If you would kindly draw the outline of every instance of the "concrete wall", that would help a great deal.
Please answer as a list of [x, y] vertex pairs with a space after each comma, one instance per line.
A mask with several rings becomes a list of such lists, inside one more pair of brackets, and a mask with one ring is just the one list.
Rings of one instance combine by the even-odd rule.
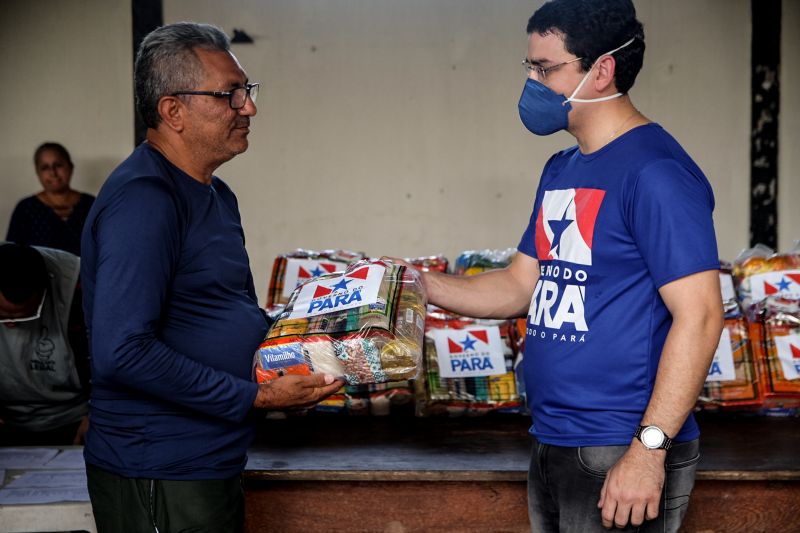
[[3, 0], [0, 10], [0, 79], [3, 85], [0, 109], [4, 127], [0, 136], [0, 237], [4, 238], [12, 210], [17, 201], [40, 190], [32, 159], [35, 148], [45, 140], [63, 143], [70, 151], [74, 163], [73, 186], [80, 190], [95, 193], [111, 170], [129, 153], [133, 144], [131, 10], [129, 1], [81, 0]]
[[[527, 220], [541, 167], [552, 152], [573, 143], [564, 132], [544, 139], [531, 136], [519, 122], [516, 106], [524, 79], [520, 62], [526, 51], [525, 23], [541, 1], [503, 0], [228, 0], [223, 4], [207, 0], [164, 0], [164, 21], [192, 20], [216, 23], [228, 32], [243, 27], [256, 41], [251, 45], [235, 45], [233, 49], [252, 79], [263, 83], [249, 150], [217, 171], [238, 194], [259, 296], [263, 298], [274, 255], [299, 247], [359, 249], [373, 255], [446, 254], [452, 261], [463, 249], [516, 246]], [[95, 193], [104, 177], [132, 148], [130, 1], [72, 0], [29, 1], [6, 0], [0, 30], [0, 74], [6, 86], [22, 88], [0, 100], [7, 126], [0, 141], [0, 221], [7, 221], [16, 199], [39, 190], [30, 160], [35, 145], [46, 139], [63, 141], [75, 156], [75, 187]], [[706, 172], [717, 194], [716, 224], [721, 258], [732, 259], [747, 245], [749, 224], [750, 8], [749, 0], [636, 0], [637, 10], [645, 25], [647, 48], [644, 68], [631, 95], [640, 110], [669, 129]], [[798, 60], [797, 3], [785, 0], [781, 165], [781, 246], [799, 236], [797, 211], [792, 212], [786, 192], [798, 188], [797, 138], [789, 138], [798, 120], [798, 103], [788, 97], [798, 78]]]
[[780, 74], [781, 92], [779, 132], [779, 181], [778, 185], [779, 197], [778, 209], [779, 237], [779, 250], [789, 250], [794, 242], [800, 240], [800, 188], [800, 97], [800, 22], [800, 3], [796, 0], [782, 0], [782, 23], [781, 66]]

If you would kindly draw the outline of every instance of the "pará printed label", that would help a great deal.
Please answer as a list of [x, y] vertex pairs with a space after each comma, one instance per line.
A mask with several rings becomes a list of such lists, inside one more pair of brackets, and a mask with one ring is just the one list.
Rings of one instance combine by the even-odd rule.
[[447, 378], [479, 377], [506, 374], [506, 368], [503, 345], [498, 326], [487, 326], [485, 327], [471, 327], [463, 329], [432, 329], [425, 334], [433, 339], [436, 347], [440, 377]]

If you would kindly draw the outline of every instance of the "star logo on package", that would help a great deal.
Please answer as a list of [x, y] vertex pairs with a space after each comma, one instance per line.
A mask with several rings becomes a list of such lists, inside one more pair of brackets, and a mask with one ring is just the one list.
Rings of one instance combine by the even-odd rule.
[[[476, 350], [475, 346], [478, 341], [481, 341], [484, 345], [489, 343], [487, 330], [470, 330], [463, 333], [463, 340], [455, 341], [452, 337], [448, 338], [448, 343], [449, 353], [462, 353]], [[456, 337], [460, 337], [458, 334]]]
[[783, 296], [800, 296], [800, 270], [785, 270], [781, 271], [767, 272], [753, 275], [750, 279], [751, 297], [754, 302], [760, 301], [769, 296], [779, 294]]
[[459, 329], [432, 329], [425, 334], [434, 340], [440, 376], [446, 378], [478, 377], [505, 374], [506, 368], [504, 353], [504, 344], [497, 326], [490, 327]]
[[793, 380], [800, 379], [800, 333], [795, 333], [788, 335], [774, 337], [777, 354], [785, 380]]
[[323, 275], [345, 270], [349, 264], [342, 262], [329, 260], [289, 258], [285, 266], [284, 283], [282, 294], [284, 298], [288, 299], [296, 287], [316, 277]]
[[298, 295], [294, 302], [290, 318], [301, 318], [350, 309], [376, 303], [381, 282], [386, 268], [381, 265], [366, 265], [351, 271], [347, 271], [339, 275], [308, 282], [300, 287]]
[[774, 279], [770, 280], [771, 283], [764, 279], [764, 292], [767, 296], [780, 293], [788, 293], [796, 291], [800, 288], [800, 273], [782, 273]]
[[592, 246], [595, 223], [606, 191], [596, 189], [578, 188], [572, 189], [545, 191], [541, 206], [537, 215], [535, 237], [536, 252], [539, 260], [560, 260], [576, 264], [592, 265]]
[[310, 278], [317, 277], [327, 273], [334, 273], [337, 269], [337, 265], [332, 263], [321, 262], [312, 269], [309, 270], [301, 265], [298, 265], [298, 272], [297, 276], [299, 280], [303, 281]]

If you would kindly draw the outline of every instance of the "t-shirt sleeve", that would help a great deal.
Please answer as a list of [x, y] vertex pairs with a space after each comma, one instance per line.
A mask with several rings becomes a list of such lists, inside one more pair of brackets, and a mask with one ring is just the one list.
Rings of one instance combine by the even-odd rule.
[[629, 223], [634, 238], [657, 288], [675, 280], [698, 272], [720, 268], [712, 215], [714, 204], [713, 191], [704, 175], [693, 172], [674, 160], [659, 160], [647, 166], [640, 172], [629, 209]]
[[96, 268], [91, 333], [92, 370], [97, 374], [94, 379], [101, 379], [157, 397], [209, 415], [236, 421], [243, 420], [250, 408], [257, 392], [256, 384], [204, 365], [173, 349], [160, 340], [157, 334], [162, 311], [168, 299], [171, 280], [179, 260], [182, 224], [169, 188], [157, 178], [139, 178], [128, 183], [117, 191], [100, 213], [92, 228], [96, 246]]

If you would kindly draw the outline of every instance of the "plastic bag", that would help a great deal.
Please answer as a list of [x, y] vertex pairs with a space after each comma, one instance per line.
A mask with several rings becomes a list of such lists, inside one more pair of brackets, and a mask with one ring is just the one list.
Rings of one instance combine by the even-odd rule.
[[800, 407], [800, 299], [771, 296], [754, 306], [750, 313], [750, 333], [760, 375], [760, 381], [764, 398], [764, 407], [769, 408], [796, 409]]
[[421, 368], [423, 333], [426, 310], [426, 295], [417, 271], [388, 261], [363, 260], [350, 265], [343, 273], [327, 274], [301, 284], [293, 293], [284, 311], [273, 325], [254, 357], [256, 380], [260, 383], [288, 374], [328, 373], [342, 378], [350, 385], [406, 380], [416, 376]]
[[327, 250], [319, 251], [298, 249], [293, 252], [278, 256], [274, 262], [266, 300], [266, 307], [271, 307], [278, 304], [286, 304], [295, 288], [304, 282], [322, 275], [344, 270], [351, 264], [366, 257], [363, 253], [346, 250]]
[[428, 256], [412, 258], [405, 258], [404, 260], [412, 265], [419, 270], [423, 272], [433, 271], [434, 272], [447, 273], [449, 264], [447, 258], [442, 255], [437, 255], [433, 256]]
[[704, 409], [711, 410], [720, 408], [753, 409], [761, 407], [762, 397], [757, 373], [748, 331], [748, 325], [738, 303], [732, 277], [730, 265], [723, 263], [720, 273], [721, 294], [725, 313], [725, 319], [722, 334], [697, 405]]
[[474, 251], [476, 250], [465, 251], [460, 254], [456, 262], [455, 270], [455, 274], [462, 275], [473, 275], [487, 270], [503, 268], [509, 265], [517, 252], [516, 248], [509, 248], [505, 249], [489, 249]]
[[752, 248], [744, 250], [735, 261], [733, 272], [737, 288], [739, 300], [745, 312], [752, 306], [762, 301], [767, 297], [775, 295], [793, 298], [800, 298], [800, 253], [796, 251], [780, 254], [776, 254], [769, 248], [763, 245], [757, 245]]
[[430, 311], [426, 325], [425, 348], [425, 377], [417, 381], [417, 416], [442, 415], [454, 416], [483, 414], [490, 411], [501, 410], [508, 412], [518, 412], [520, 404], [513, 366], [516, 354], [512, 337], [514, 322], [506, 320], [482, 320], [463, 317], [442, 310]]

